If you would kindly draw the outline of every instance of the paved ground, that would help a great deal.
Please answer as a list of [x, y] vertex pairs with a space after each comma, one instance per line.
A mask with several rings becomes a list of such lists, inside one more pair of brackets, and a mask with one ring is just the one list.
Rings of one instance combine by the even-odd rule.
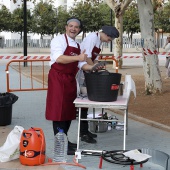
[[[27, 129], [31, 127], [39, 127], [43, 129], [45, 136], [47, 147], [47, 156], [52, 158], [53, 144], [53, 135], [51, 122], [46, 120], [44, 116], [45, 108], [46, 91], [37, 91], [33, 92], [14, 92], [19, 98], [17, 102], [13, 106], [12, 121], [11, 125], [5, 126], [0, 126], [0, 147], [4, 143], [9, 132], [13, 129], [15, 125], [19, 125]], [[127, 137], [126, 146], [126, 150], [147, 148], [164, 152], [170, 155], [170, 149], [169, 145], [170, 137], [170, 133], [133, 120], [129, 119], [129, 131]], [[123, 131], [119, 131], [114, 129], [103, 133], [98, 133], [97, 144], [88, 144], [81, 142], [79, 147], [82, 149], [91, 149], [112, 151], [113, 150], [121, 150], [123, 147]], [[35, 167], [29, 167], [21, 165], [18, 159], [7, 163], [0, 163], [0, 169], [8, 169], [12, 170], [21, 169], [60, 169], [64, 168], [66, 170], [79, 170], [83, 168], [73, 166], [63, 165], [60, 167], [53, 166], [41, 167], [43, 166]], [[78, 162], [85, 166], [89, 170], [97, 170], [99, 163], [99, 156], [85, 156]], [[5, 64], [0, 64], [0, 92], [6, 92]], [[113, 169], [118, 170], [128, 170], [131, 168], [129, 166], [119, 165], [114, 164], [103, 161], [103, 170], [109, 170]], [[77, 136], [77, 126], [78, 120], [73, 120], [69, 134], [69, 138], [72, 142], [76, 142]], [[144, 165], [143, 170], [163, 170], [164, 168], [155, 164], [156, 163], [149, 162]], [[10, 73], [13, 77], [13, 85], [15, 86], [17, 78], [15, 71]], [[68, 156], [68, 162], [72, 162], [73, 156]], [[25, 77], [25, 84], [28, 84], [29, 79]], [[140, 169], [139, 165], [135, 165], [135, 170]], [[116, 115], [120, 120], [123, 118], [119, 115]], [[168, 169], [170, 170], [170, 165]]]

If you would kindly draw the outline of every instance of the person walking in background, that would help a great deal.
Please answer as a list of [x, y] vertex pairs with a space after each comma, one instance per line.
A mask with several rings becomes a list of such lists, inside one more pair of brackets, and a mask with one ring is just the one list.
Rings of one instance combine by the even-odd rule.
[[[119, 37], [119, 33], [117, 29], [115, 27], [111, 26], [103, 26], [101, 32], [93, 32], [88, 35], [82, 42], [80, 46], [81, 47], [81, 51], [85, 51], [85, 54], [87, 54], [87, 62], [88, 64], [93, 66], [94, 64], [98, 63], [98, 54], [100, 53], [101, 49], [101, 44], [104, 42], [108, 43], [114, 39]], [[81, 141], [83, 141], [89, 143], [94, 143], [98, 142], [93, 138], [95, 138], [98, 136], [95, 134], [91, 133], [88, 129], [88, 122], [82, 120], [80, 126], [80, 133]], [[85, 87], [84, 74], [82, 70], [79, 70], [77, 77], [77, 81], [79, 82], [80, 90], [81, 93], [85, 93], [84, 91]], [[86, 119], [87, 117], [88, 108], [82, 108], [81, 114], [81, 118]]]
[[[167, 55], [166, 57], [166, 61], [165, 66], [167, 69], [166, 76], [168, 76], [164, 79], [170, 78], [170, 55]], [[167, 38], [165, 45], [164, 44], [163, 49], [165, 49], [165, 51], [169, 53], [170, 51], [170, 34]]]
[[[75, 40], [76, 36], [80, 33], [82, 26], [81, 21], [77, 18], [73, 17], [68, 19], [66, 23], [65, 30], [66, 30], [65, 34], [59, 35], [52, 39], [51, 43], [50, 68], [48, 76], [48, 88], [46, 102], [46, 110], [45, 115], [47, 120], [51, 120], [53, 123], [53, 130], [55, 136], [59, 131], [59, 129], [63, 129], [65, 134], [67, 135], [69, 129], [71, 124], [71, 120], [76, 119], [76, 109], [73, 103], [77, 96], [77, 92], [76, 81], [75, 77], [77, 73], [79, 66], [79, 69], [87, 70], [91, 70], [93, 66], [86, 63], [87, 55], [84, 51], [80, 52], [80, 48], [79, 44]], [[68, 150], [67, 155], [74, 155], [77, 144], [71, 143], [68, 139]]]

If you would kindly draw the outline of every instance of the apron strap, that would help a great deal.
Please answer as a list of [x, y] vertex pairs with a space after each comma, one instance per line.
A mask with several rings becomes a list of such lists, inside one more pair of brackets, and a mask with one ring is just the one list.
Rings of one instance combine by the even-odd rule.
[[[66, 34], [64, 34], [66, 40], [67, 46], [69, 46], [68, 41]], [[80, 49], [80, 46], [77, 42], [78, 49]]]

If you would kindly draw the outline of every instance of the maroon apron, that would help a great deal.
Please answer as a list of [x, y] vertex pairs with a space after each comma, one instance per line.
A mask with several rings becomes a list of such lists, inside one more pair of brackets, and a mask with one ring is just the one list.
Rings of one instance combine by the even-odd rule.
[[[51, 67], [48, 77], [48, 89], [46, 103], [46, 118], [47, 120], [58, 121], [65, 121], [72, 120], [76, 118], [76, 109], [74, 104], [73, 103], [77, 95], [76, 79], [75, 78], [76, 75], [78, 70], [77, 65], [78, 67], [78, 62], [74, 62], [66, 64], [57, 63], [55, 62]], [[73, 47], [69, 46], [66, 34], [65, 36], [67, 44], [66, 51], [65, 49], [64, 55], [69, 55], [70, 57], [74, 55], [79, 55], [80, 53], [80, 48], [78, 43], [78, 48]]]
[[[99, 53], [100, 53], [101, 49], [95, 46], [94, 47], [92, 51], [92, 55], [91, 53], [92, 57], [93, 58], [91, 58], [93, 62], [95, 60]], [[97, 35], [98, 37], [98, 32]]]

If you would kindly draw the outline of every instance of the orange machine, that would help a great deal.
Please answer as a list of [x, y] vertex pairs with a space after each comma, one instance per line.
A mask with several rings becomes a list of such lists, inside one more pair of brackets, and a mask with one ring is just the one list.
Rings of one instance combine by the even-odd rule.
[[42, 130], [42, 129], [34, 127], [33, 127], [28, 130], [23, 130], [23, 132], [21, 136], [20, 143], [20, 160], [21, 164], [30, 166], [34, 166], [42, 164], [45, 162], [45, 154], [46, 146], [44, 134]]

